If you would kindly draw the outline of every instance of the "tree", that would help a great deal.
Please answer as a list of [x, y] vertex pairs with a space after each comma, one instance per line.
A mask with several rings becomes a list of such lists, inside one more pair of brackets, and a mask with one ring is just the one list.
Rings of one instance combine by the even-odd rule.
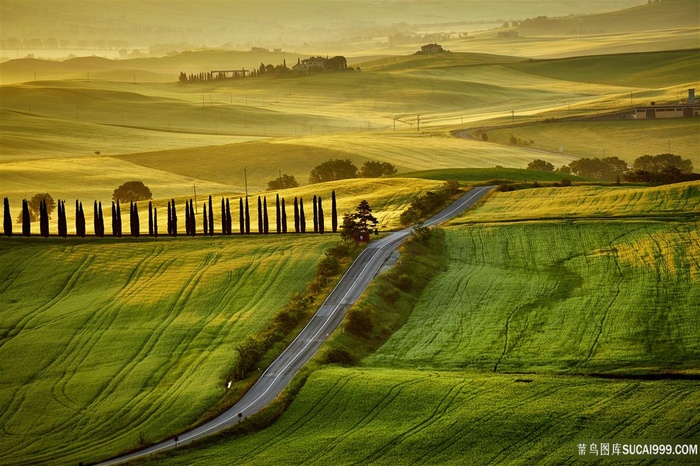
[[47, 210], [46, 203], [43, 199], [40, 204], [40, 209], [39, 213], [40, 219], [40, 232], [41, 236], [45, 238], [49, 236], [49, 222]]
[[258, 196], [257, 205], [257, 209], [258, 217], [257, 215], [258, 223], [258, 233], [261, 234], [263, 233], [263, 226], [262, 205], [262, 201], [260, 196]]
[[531, 170], [544, 171], [554, 171], [554, 165], [549, 162], [540, 159], [536, 159], [528, 164], [527, 169]]
[[149, 214], [148, 221], [148, 226], [149, 236], [152, 237], [154, 236], [153, 211], [152, 201], [151, 203], [149, 200], [148, 209]]
[[313, 197], [313, 227], [314, 233], [318, 233], [318, 214], [317, 201], [317, 197], [315, 194]]
[[266, 197], [264, 197], [263, 202], [263, 231], [266, 236], [269, 232], [269, 222]]
[[30, 236], [31, 232], [31, 220], [29, 207], [27, 199], [23, 199], [22, 204], [22, 236]]
[[375, 178], [380, 177], [386, 175], [394, 175], [397, 171], [394, 165], [390, 163], [386, 162], [370, 161], [366, 161], [363, 165], [360, 170], [360, 177], [367, 178]]
[[13, 228], [11, 215], [10, 210], [9, 200], [6, 196], [4, 199], [4, 220], [3, 224], [4, 228], [4, 234], [9, 237], [11, 237], [13, 233]]
[[186, 199], [185, 208], [185, 226], [186, 236], [192, 236], [192, 232], [191, 227], [192, 225], [190, 211], [190, 204]]
[[94, 230], [95, 236], [99, 237], [99, 218], [97, 201], [95, 199], [94, 203], [93, 216], [93, 228]]
[[171, 199], [172, 205], [172, 236], [176, 237], [177, 236], [178, 228], [178, 219], [176, 211], [176, 207], [174, 199]]
[[214, 235], [214, 222], [213, 209], [212, 196], [210, 195], [208, 200], [209, 206], [209, 212], [208, 210], [209, 215], [208, 219], [209, 223], [209, 235], [212, 236]]
[[358, 178], [358, 172], [357, 168], [351, 160], [347, 159], [332, 159], [315, 167], [311, 172], [309, 178], [309, 183], [316, 183], [354, 178]]
[[77, 200], [76, 201], [76, 236], [85, 237], [86, 233], [86, 225], [83, 207], [82, 203]]
[[158, 236], [158, 225], [157, 208], [154, 207], [153, 212], [153, 229], [154, 237], [157, 238]]
[[299, 198], [299, 220], [301, 234], [306, 232], [306, 222], [305, 215], [304, 211], [303, 198]]
[[239, 227], [240, 233], [241, 235], [245, 234], [245, 224], [244, 211], [243, 202], [242, 198], [239, 198]]
[[286, 209], [285, 200], [283, 197], [281, 201], [282, 223], [282, 233], [285, 234], [287, 233], [287, 220]]
[[324, 216], [322, 202], [322, 199], [319, 195], [318, 200], [318, 232], [323, 235], [325, 228]]
[[279, 177], [275, 179], [268, 182], [268, 190], [277, 190], [281, 189], [294, 188], [299, 186], [299, 185], [296, 179], [293, 175], [284, 174]]
[[613, 181], [619, 176], [623, 175], [627, 168], [627, 163], [616, 157], [608, 157], [603, 159], [595, 158], [591, 159], [587, 158], [583, 158], [570, 162], [569, 167], [572, 173], [584, 177], [604, 180]]
[[664, 153], [655, 156], [645, 155], [636, 159], [633, 164], [633, 170], [645, 171], [654, 174], [659, 174], [668, 168], [673, 167], [677, 168], [680, 172], [690, 174], [693, 170], [692, 160], [688, 159], [682, 159], [680, 156], [668, 153]]
[[354, 213], [348, 214], [345, 215], [341, 231], [341, 236], [345, 241], [350, 240], [360, 233], [364, 233], [368, 234], [370, 229], [374, 229], [379, 221], [372, 214], [372, 210], [369, 204], [366, 200], [362, 200]]
[[227, 224], [228, 222], [226, 208], [226, 202], [222, 196], [221, 203], [221, 220], [222, 218], [221, 225], [222, 235], [224, 235], [228, 234], [227, 231]]
[[248, 199], [246, 196], [245, 203], [245, 232], [248, 236], [250, 233], [250, 216]]
[[133, 225], [132, 230], [132, 236], [137, 237], [141, 236], [140, 235], [140, 222], [137, 203], [134, 202], [132, 208], [131, 216], [133, 220], [132, 221]]
[[128, 181], [114, 190], [112, 198], [116, 201], [120, 199], [126, 201], [133, 201], [148, 200], [152, 199], [152, 194], [149, 188], [140, 181]]
[[38, 194], [35, 194], [28, 202], [30, 213], [30, 220], [35, 221], [40, 218], [40, 213], [42, 208], [40, 203], [45, 202], [46, 204], [46, 210], [48, 217], [52, 213], [55, 208], [55, 204], [54, 200], [50, 194], [46, 193], [42, 193]]
[[203, 202], [203, 234], [206, 236], [208, 233], [208, 228], [209, 224], [207, 214], [207, 204]]
[[98, 222], [99, 232], [97, 235], [101, 238], [105, 237], [104, 236], [105, 229], [104, 222], [103, 211], [101, 201], [98, 204], [98, 214], [99, 218]]
[[[117, 233], [117, 237], [121, 238], [123, 230], [122, 229], [122, 219], [121, 214], [120, 203], [117, 199], [116, 208], [116, 219]], [[64, 206], [64, 213], [65, 211], [65, 204]]]
[[276, 197], [276, 227], [277, 225], [276, 233], [279, 234], [281, 233], [281, 210], [279, 194], [277, 194]]
[[299, 212], [298, 201], [297, 197], [295, 197], [294, 200], [294, 222], [295, 232], [297, 233], [301, 232], [300, 231]]
[[335, 233], [337, 232], [338, 222], [337, 216], [337, 212], [336, 195], [334, 189], [332, 192], [332, 214], [331, 212], [332, 220], [332, 232]]
[[58, 200], [58, 234], [60, 237], [67, 238], [67, 221], [66, 214], [65, 201]]

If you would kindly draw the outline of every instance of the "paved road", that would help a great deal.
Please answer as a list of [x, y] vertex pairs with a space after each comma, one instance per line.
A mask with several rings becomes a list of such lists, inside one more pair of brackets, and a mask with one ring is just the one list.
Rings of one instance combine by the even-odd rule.
[[[242, 419], [258, 412], [276, 398], [293, 377], [316, 352], [327, 338], [341, 323], [347, 310], [356, 302], [389, 256], [411, 233], [412, 228], [406, 228], [369, 244], [353, 263], [317, 312], [297, 337], [269, 367], [251, 389], [232, 407], [221, 415], [202, 425], [178, 436], [178, 445], [183, 445], [213, 434], [236, 424]], [[425, 226], [437, 225], [457, 215], [473, 205], [494, 187], [478, 187], [467, 193], [443, 211], [425, 222]], [[176, 448], [175, 440], [171, 439], [139, 451], [112, 459], [100, 464], [105, 465], [118, 464], [154, 453]]]

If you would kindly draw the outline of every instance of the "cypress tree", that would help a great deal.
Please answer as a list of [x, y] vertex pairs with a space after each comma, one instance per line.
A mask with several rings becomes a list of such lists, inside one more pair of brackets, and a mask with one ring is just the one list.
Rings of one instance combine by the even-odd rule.
[[130, 201], [129, 215], [130, 227], [130, 234], [131, 236], [135, 236], [135, 229], [134, 208], [133, 201]]
[[336, 195], [334, 189], [332, 192], [332, 225], [332, 232], [335, 233], [337, 232], [338, 222], [337, 214]]
[[140, 234], [140, 220], [138, 210], [138, 206], [136, 202], [135, 202], [133, 207], [134, 223], [134, 236], [139, 238]]
[[121, 238], [122, 234], [122, 222], [120, 205], [119, 200], [117, 200], [116, 205], [116, 217], [117, 233], [117, 237]]
[[313, 197], [313, 227], [314, 233], [318, 233], [319, 230], [318, 225], [318, 220], [317, 201], [317, 197], [315, 194]]
[[11, 237], [13, 233], [12, 228], [13, 228], [12, 223], [11, 213], [10, 212], [9, 200], [6, 196], [4, 199], [4, 220], [3, 224], [4, 228], [4, 234], [9, 237]]
[[248, 236], [250, 233], [250, 217], [249, 208], [248, 197], [246, 197], [245, 204], [245, 232]]
[[157, 212], [157, 208], [154, 208], [153, 215], [153, 227], [154, 237], [157, 238], [158, 236], [158, 231]]
[[116, 225], [116, 210], [115, 203], [113, 200], [112, 202], [111, 216], [112, 224], [112, 236], [115, 237], [117, 236]]
[[285, 234], [287, 233], [287, 220], [286, 211], [285, 200], [283, 197], [281, 202], [282, 216], [282, 233]]
[[167, 216], [168, 214], [167, 221], [167, 232], [168, 236], [172, 236], [172, 210], [171, 206], [170, 201], [168, 201], [167, 208], [168, 209]]
[[239, 225], [240, 233], [242, 236], [245, 232], [245, 224], [244, 213], [243, 202], [242, 198], [239, 198]]
[[178, 222], [175, 204], [174, 199], [172, 199], [172, 225], [173, 231], [172, 229], [172, 234], [175, 238], [177, 235], [177, 222]]
[[[185, 222], [189, 224], [190, 234], [192, 236], [196, 236], [196, 228], [197, 230], [195, 211], [193, 201], [194, 200], [190, 199], [189, 204], [189, 218], [188, 216]], [[187, 200], [186, 203], [187, 205]]]
[[58, 223], [59, 236], [66, 238], [67, 236], [67, 222], [66, 213], [65, 200], [59, 200], [59, 204]]
[[185, 217], [186, 221], [185, 220], [186, 234], [187, 236], [191, 236], [191, 229], [190, 210], [190, 206], [189, 202], [186, 201]]
[[226, 227], [226, 234], [231, 236], [232, 232], [232, 220], [230, 206], [230, 202], [229, 198], [226, 198], [226, 216], [227, 220]]
[[209, 235], [212, 236], [214, 235], [214, 216], [213, 211], [212, 196], [210, 195], [208, 200], [209, 202], [209, 231]]
[[30, 217], [27, 199], [23, 199], [22, 206], [22, 236], [30, 236], [31, 232]]
[[221, 203], [221, 231], [222, 235], [226, 235], [227, 231], [226, 227], [227, 221], [226, 206], [224, 198], [222, 196]]
[[318, 200], [318, 229], [320, 234], [323, 234], [325, 229], [325, 223], [323, 209], [322, 203], [322, 199], [319, 195]]
[[258, 198], [257, 204], [258, 210], [257, 208], [258, 216], [258, 233], [261, 234], [263, 233], [263, 224], [262, 209], [262, 205], [261, 198], [259, 195]]
[[76, 234], [81, 237], [85, 237], [86, 232], [86, 228], [85, 217], [82, 203], [75, 202], [79, 205], [77, 205], [76, 220]]
[[299, 219], [299, 212], [298, 201], [297, 197], [295, 197], [294, 202], [294, 222], [295, 232], [298, 233], [300, 232], [300, 227], [299, 229], [300, 224]]
[[266, 197], [264, 197], [263, 204], [263, 226], [264, 234], [268, 234], [269, 232], [269, 221], [268, 217], [267, 204]]
[[153, 238], [153, 210], [152, 201], [149, 201], [148, 210], [148, 226], [149, 236]]
[[301, 233], [305, 233], [306, 231], [306, 224], [305, 215], [304, 211], [303, 198], [300, 198], [299, 202], [300, 220], [300, 227]]
[[80, 201], [76, 200], [75, 207], [76, 214], [75, 215], [75, 226], [76, 236], [81, 236], [80, 231], [80, 211], [79, 202]]
[[94, 203], [93, 216], [93, 225], [94, 233], [96, 237], [99, 237], [99, 218], [97, 202], [95, 199]]
[[276, 194], [276, 224], [277, 226], [276, 233], [279, 234], [281, 233], [281, 211], [279, 194]]
[[101, 201], [98, 204], [98, 211], [99, 219], [98, 223], [99, 229], [99, 236], [100, 238], [104, 237], [105, 231], [103, 212]]
[[39, 217], [40, 235], [43, 237], [48, 237], [48, 224], [47, 213], [45, 204], [45, 200], [40, 200], [39, 213]]
[[206, 236], [208, 233], [208, 228], [209, 222], [208, 224], [207, 210], [207, 206], [205, 202], [203, 205], [203, 234]]

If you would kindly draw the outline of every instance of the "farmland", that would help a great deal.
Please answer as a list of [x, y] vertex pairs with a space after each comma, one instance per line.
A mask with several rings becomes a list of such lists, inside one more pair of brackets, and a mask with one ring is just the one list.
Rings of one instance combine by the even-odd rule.
[[[399, 217], [417, 195], [436, 190], [449, 178], [468, 185], [503, 179], [543, 183], [549, 187], [494, 193], [483, 203], [435, 234], [435, 274], [413, 308], [395, 307], [396, 333], [389, 324], [375, 329], [374, 344], [357, 350], [371, 355], [346, 367], [327, 365], [321, 353], [278, 404], [294, 398], [274, 426], [241, 438], [226, 433], [209, 448], [159, 460], [166, 464], [245, 464], [568, 463], [576, 460], [576, 441], [582, 438], [698, 438], [699, 431], [700, 285], [700, 185], [696, 182], [657, 187], [585, 185], [591, 181], [568, 175], [575, 187], [550, 187], [565, 175], [523, 169], [535, 158], [560, 166], [582, 157], [617, 156], [629, 162], [642, 155], [674, 152], [700, 168], [697, 119], [604, 121], [595, 117], [629, 111], [638, 104], [680, 102], [698, 82], [698, 26], [686, 24], [699, 5], [691, 0], [662, 3], [597, 19], [612, 31], [557, 35], [532, 30], [524, 37], [499, 37], [496, 29], [445, 41], [452, 53], [416, 56], [414, 45], [392, 48], [368, 42], [360, 57], [349, 57], [354, 71], [191, 83], [177, 83], [177, 74], [260, 63], [292, 63], [308, 53], [265, 53], [195, 50], [160, 58], [118, 60], [84, 57], [59, 63], [26, 58], [0, 64], [0, 197], [9, 196], [15, 220], [21, 199], [43, 192], [68, 201], [70, 234], [73, 230], [72, 200], [81, 199], [89, 212], [93, 199], [108, 204], [114, 189], [130, 179], [141, 180], [151, 188], [163, 235], [167, 202], [214, 197], [217, 229], [220, 197], [231, 197], [235, 233], [239, 198], [250, 192], [253, 232], [256, 228], [255, 196], [266, 196], [273, 230], [275, 194], [286, 199], [288, 227], [292, 225], [292, 198], [304, 197], [308, 224], [314, 194], [323, 197], [328, 232], [331, 191], [337, 194], [340, 217], [368, 199], [383, 231], [399, 228]], [[296, 292], [305, 290], [336, 234], [197, 238], [0, 238], [0, 448], [3, 464], [95, 462], [181, 432], [234, 402], [249, 379], [225, 391], [241, 340], [264, 330]], [[332, 158], [394, 163], [397, 176], [308, 184], [312, 168]], [[370, 310], [394, 284], [390, 272], [379, 276], [360, 305]], [[266, 192], [267, 183], [283, 173], [296, 176], [300, 187]], [[357, 342], [344, 324], [330, 339], [331, 348]], [[640, 24], [655, 19], [655, 30], [621, 29], [620, 23]], [[527, 147], [509, 144], [511, 135], [531, 143]], [[411, 260], [405, 248], [398, 264]], [[139, 203], [145, 232], [145, 204]]]
[[154, 440], [195, 421], [223, 396], [231, 367], [234, 348], [243, 338], [264, 328], [295, 292], [304, 290], [325, 250], [335, 239], [320, 236], [301, 239], [242, 238], [189, 240], [185, 238], [134, 241], [98, 240], [70, 240], [63, 242], [12, 239], [0, 241], [0, 298], [3, 310], [0, 346], [0, 365], [3, 376], [0, 400], [4, 433], [0, 440], [4, 464], [24, 464], [72, 458], [73, 462], [100, 459], [138, 445], [140, 432]]

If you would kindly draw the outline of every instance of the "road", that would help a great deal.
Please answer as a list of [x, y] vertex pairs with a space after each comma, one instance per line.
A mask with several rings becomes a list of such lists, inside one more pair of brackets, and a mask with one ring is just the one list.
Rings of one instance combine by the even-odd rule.
[[[267, 369], [249, 391], [232, 407], [217, 417], [196, 428], [179, 435], [177, 445], [173, 438], [147, 448], [100, 463], [105, 466], [122, 463], [158, 452], [169, 450], [219, 432], [236, 424], [246, 417], [257, 413], [275, 399], [287, 385], [291, 379], [317, 351], [330, 335], [341, 323], [347, 310], [357, 301], [391, 253], [408, 238], [413, 228], [409, 227], [372, 242], [356, 259], [310, 321], [297, 337]], [[467, 193], [447, 208], [424, 223], [425, 227], [437, 225], [457, 215], [472, 206], [493, 188], [493, 186], [475, 188]]]

